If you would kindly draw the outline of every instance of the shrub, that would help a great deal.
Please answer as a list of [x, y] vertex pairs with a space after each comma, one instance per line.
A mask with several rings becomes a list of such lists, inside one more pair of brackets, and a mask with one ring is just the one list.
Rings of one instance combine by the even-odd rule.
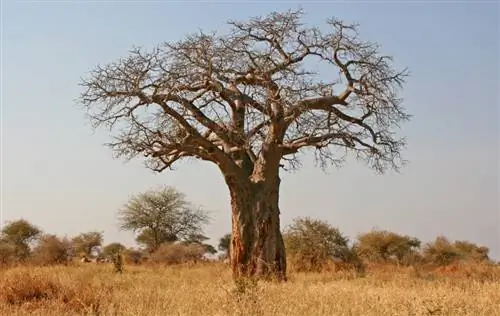
[[424, 246], [423, 253], [425, 262], [436, 265], [443, 266], [448, 265], [457, 260], [460, 259], [461, 256], [459, 252], [447, 238], [443, 236], [439, 236], [432, 242], [428, 243]]
[[139, 264], [146, 260], [144, 252], [140, 250], [131, 248], [130, 248], [123, 250], [123, 259], [126, 264]]
[[75, 248], [75, 251], [78, 256], [82, 256], [91, 257], [95, 254], [99, 252], [99, 248], [101, 247], [103, 239], [103, 232], [91, 231], [93, 232], [82, 233], [76, 236], [71, 240]]
[[102, 248], [101, 255], [105, 258], [111, 259], [117, 255], [125, 251], [126, 249], [126, 247], [120, 243], [116, 242], [114, 242], [107, 245]]
[[439, 236], [432, 242], [426, 244], [423, 251], [425, 262], [441, 266], [445, 266], [457, 261], [477, 263], [490, 263], [489, 255], [489, 248], [466, 241], [459, 241], [451, 242], [443, 236]]
[[371, 230], [373, 231], [358, 235], [357, 241], [358, 239], [356, 250], [360, 257], [366, 261], [380, 263], [394, 262], [400, 264], [406, 265], [413, 264], [418, 257], [418, 251], [421, 243], [418, 239], [413, 237], [400, 235], [395, 233], [383, 230]]
[[202, 245], [196, 244], [172, 243], [166, 243], [161, 245], [155, 252], [151, 254], [151, 261], [154, 263], [159, 263], [171, 265], [172, 264], [179, 264], [188, 262], [193, 261], [195, 262], [202, 259], [205, 251]]
[[16, 246], [11, 243], [3, 241], [0, 241], [0, 266], [13, 264], [16, 260], [17, 256], [16, 255]]
[[8, 250], [8, 257], [10, 261], [25, 261], [31, 254], [31, 247], [38, 239], [42, 232], [40, 229], [24, 219], [20, 219], [18, 220], [9, 222], [4, 226], [0, 232], [0, 243], [2, 243], [4, 248]]
[[44, 235], [40, 240], [38, 244], [33, 251], [33, 257], [32, 259], [35, 264], [45, 265], [60, 264], [67, 264], [71, 261], [73, 254], [73, 250], [72, 246], [71, 241], [65, 238], [62, 239], [57, 237], [56, 235]]
[[230, 257], [231, 236], [231, 235], [229, 232], [219, 239], [218, 250], [224, 252], [224, 257]]
[[[324, 221], [310, 219], [311, 218], [296, 218], [284, 233], [284, 240], [287, 251], [292, 267], [297, 271], [320, 271], [333, 263], [333, 260], [352, 263], [360, 263], [352, 247], [349, 247], [349, 239], [343, 235], [337, 228], [333, 227]], [[361, 269], [361, 265], [357, 264], [358, 269]]]
[[454, 241], [453, 245], [457, 251], [461, 256], [464, 260], [476, 262], [490, 262], [489, 253], [489, 248], [472, 243], [467, 241]]

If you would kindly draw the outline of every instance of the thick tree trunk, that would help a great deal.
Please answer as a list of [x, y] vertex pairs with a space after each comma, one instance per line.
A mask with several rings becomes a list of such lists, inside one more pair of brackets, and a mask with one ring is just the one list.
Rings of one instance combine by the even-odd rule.
[[247, 277], [256, 277], [268, 279], [275, 278], [282, 281], [286, 280], [286, 261], [284, 244], [280, 229], [279, 192], [280, 181], [278, 176], [271, 180], [250, 181], [241, 183], [228, 183], [231, 197], [232, 219], [231, 264], [234, 278]]

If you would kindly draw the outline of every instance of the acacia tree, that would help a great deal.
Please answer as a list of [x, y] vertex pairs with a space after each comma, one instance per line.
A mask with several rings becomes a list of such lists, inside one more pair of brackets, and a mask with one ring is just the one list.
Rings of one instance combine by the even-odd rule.
[[83, 255], [89, 257], [91, 257], [94, 253], [98, 252], [103, 242], [103, 232], [95, 231], [90, 232], [82, 233], [72, 238], [72, 243], [74, 247], [76, 255]]
[[408, 263], [408, 260], [416, 255], [420, 249], [421, 241], [414, 237], [396, 234], [397, 233], [375, 229], [369, 232], [360, 234], [357, 236], [358, 242], [356, 247], [358, 254], [362, 257], [371, 261], [387, 262], [394, 260], [399, 264]]
[[231, 234], [229, 233], [227, 234], [226, 234], [219, 239], [218, 248], [218, 250], [225, 252], [227, 256], [230, 256], [230, 250], [231, 238]]
[[119, 218], [122, 229], [140, 232], [136, 239], [137, 242], [146, 246], [146, 249], [150, 252], [156, 251], [162, 243], [179, 241], [183, 241], [201, 244], [207, 238], [203, 236], [202, 226], [209, 222], [209, 216], [201, 209], [193, 207], [186, 199], [185, 195], [172, 187], [166, 187], [156, 190], [151, 190], [132, 196], [128, 202], [119, 210]]
[[279, 209], [280, 167], [287, 170], [300, 167], [300, 153], [307, 148], [314, 149], [316, 160], [323, 169], [330, 165], [340, 166], [349, 154], [364, 161], [379, 172], [400, 168], [404, 162], [399, 154], [406, 142], [394, 133], [400, 122], [410, 119], [402, 106], [398, 93], [407, 73], [393, 68], [391, 57], [380, 54], [378, 44], [360, 40], [356, 26], [333, 18], [327, 20], [330, 31], [326, 33], [315, 27], [307, 27], [301, 21], [303, 11], [290, 10], [242, 21], [229, 21], [230, 31], [222, 35], [200, 31], [177, 42], [160, 44], [152, 50], [132, 49], [129, 56], [111, 64], [97, 66], [81, 83], [85, 89], [79, 99], [95, 127], [109, 127], [114, 139], [108, 144], [118, 156], [127, 159], [143, 155], [149, 168], [160, 173], [185, 157], [192, 157], [215, 163], [222, 173], [230, 193], [232, 216], [231, 262], [234, 276], [268, 276], [272, 274], [284, 280], [286, 271], [285, 248], [280, 230]]
[[6, 252], [1, 256], [9, 256], [18, 260], [24, 260], [29, 257], [32, 245], [42, 234], [42, 230], [24, 219], [19, 219], [11, 222], [7, 222], [0, 232], [0, 243], [2, 252]]
[[113, 243], [108, 244], [102, 248], [102, 252], [101, 253], [104, 257], [109, 258], [111, 258], [116, 255], [125, 251], [126, 249], [126, 247], [120, 243], [116, 242], [111, 242]]
[[292, 224], [285, 230], [284, 238], [288, 253], [290, 254], [295, 267], [298, 271], [303, 270], [308, 271], [320, 269], [334, 259], [340, 260], [344, 262], [355, 263], [356, 256], [349, 245], [349, 238], [343, 235], [338, 228], [332, 226], [325, 221], [305, 217], [303, 218], [295, 218]]

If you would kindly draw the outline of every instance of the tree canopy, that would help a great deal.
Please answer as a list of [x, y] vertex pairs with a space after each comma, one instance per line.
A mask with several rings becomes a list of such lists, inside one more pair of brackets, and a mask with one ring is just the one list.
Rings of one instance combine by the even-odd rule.
[[89, 257], [93, 255], [100, 250], [103, 242], [103, 232], [92, 231], [90, 232], [82, 233], [72, 238], [72, 241], [76, 254], [85, 256]]
[[209, 218], [206, 212], [199, 208], [197, 208], [187, 201], [185, 195], [174, 188], [166, 186], [159, 189], [147, 191], [134, 196], [119, 210], [119, 218], [122, 229], [138, 232], [137, 241], [145, 246], [151, 251], [156, 250], [162, 243], [178, 241], [201, 242], [205, 239], [202, 229], [204, 225], [208, 223]]
[[231, 234], [229, 233], [227, 234], [226, 234], [222, 237], [219, 239], [218, 248], [221, 251], [225, 252], [229, 254], [230, 248], [231, 238]]
[[401, 264], [411, 257], [419, 248], [421, 244], [421, 241], [414, 237], [401, 235], [384, 230], [372, 230], [372, 231], [358, 235], [358, 242], [356, 246], [357, 250], [361, 257], [368, 259], [375, 262], [386, 262], [392, 260], [394, 260]]
[[3, 227], [0, 233], [0, 246], [2, 251], [9, 252], [14, 257], [21, 260], [26, 259], [29, 255], [31, 250], [30, 248], [35, 241], [40, 237], [42, 233], [41, 229], [24, 219], [20, 219], [8, 223]]
[[282, 13], [275, 12], [263, 17], [256, 17], [246, 21], [229, 21], [230, 31], [224, 35], [201, 31], [175, 43], [163, 43], [148, 52], [140, 48], [131, 49], [129, 56], [112, 63], [97, 67], [81, 84], [85, 89], [79, 98], [95, 127], [105, 126], [117, 132], [109, 145], [119, 156], [130, 158], [140, 155], [147, 157], [147, 167], [161, 172], [183, 157], [193, 157], [215, 162], [226, 171], [238, 171], [237, 165], [248, 164], [253, 165], [259, 160], [266, 160], [265, 149], [272, 145], [292, 168], [300, 165], [296, 155], [303, 147], [315, 148], [318, 162], [340, 164], [348, 151], [367, 162], [379, 172], [391, 167], [397, 169], [403, 161], [399, 154], [406, 141], [396, 136], [393, 129], [409, 118], [402, 107], [398, 92], [408, 74], [406, 70], [395, 70], [392, 66], [392, 57], [381, 54], [376, 43], [364, 41], [359, 37], [358, 26], [333, 18], [326, 20], [331, 32], [323, 32], [317, 27], [308, 27], [300, 21], [304, 13], [300, 10], [290, 10]]

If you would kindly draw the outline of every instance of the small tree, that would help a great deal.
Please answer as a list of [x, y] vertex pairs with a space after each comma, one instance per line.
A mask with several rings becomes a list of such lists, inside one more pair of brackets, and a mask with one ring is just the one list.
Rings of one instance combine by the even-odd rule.
[[405, 264], [410, 263], [410, 259], [418, 252], [421, 243], [418, 239], [413, 237], [400, 235], [395, 233], [383, 230], [372, 230], [372, 231], [358, 235], [356, 249], [361, 258], [365, 259], [372, 262], [385, 262], [394, 261], [400, 264]]
[[349, 245], [349, 239], [342, 234], [339, 230], [326, 222], [305, 217], [306, 218], [297, 218], [293, 220], [293, 224], [285, 231], [284, 236], [286, 248], [297, 271], [316, 271], [320, 270], [326, 265], [330, 264], [334, 259], [346, 262], [353, 261], [354, 257], [353, 253]]
[[182, 242], [187, 245], [193, 244], [202, 246], [205, 252], [209, 254], [213, 254], [217, 253], [217, 250], [211, 245], [204, 242], [209, 239], [209, 238], [202, 234], [192, 234], [186, 238], [187, 239]]
[[459, 251], [446, 237], [442, 236], [438, 236], [434, 241], [426, 244], [423, 248], [424, 260], [429, 263], [434, 264], [441, 266], [445, 266], [450, 264], [455, 261], [460, 259], [461, 255]]
[[138, 249], [128, 248], [123, 251], [123, 258], [126, 264], [139, 264], [143, 261], [144, 257], [144, 252]]
[[490, 262], [489, 253], [489, 248], [484, 246], [480, 246], [474, 243], [467, 241], [456, 241], [452, 244], [460, 254], [463, 259], [478, 262]]
[[204, 253], [213, 255], [217, 253], [217, 250], [213, 245], [204, 243], [205, 244], [201, 244], [204, 250]]
[[83, 233], [72, 238], [72, 242], [76, 253], [81, 256], [83, 255], [89, 257], [93, 256], [97, 252], [98, 252], [103, 242], [103, 232], [92, 231], [92, 232]]
[[328, 31], [306, 26], [301, 20], [304, 13], [299, 10], [290, 10], [242, 21], [230, 21], [229, 33], [222, 35], [200, 32], [175, 43], [163, 43], [148, 53], [139, 48], [132, 50], [130, 56], [104, 66], [98, 66], [82, 84], [85, 89], [79, 99], [95, 127], [105, 127], [117, 132], [109, 146], [122, 158], [147, 157], [147, 167], [158, 172], [166, 170], [182, 159], [190, 157], [214, 163], [220, 170], [228, 187], [231, 201], [232, 229], [231, 263], [234, 277], [255, 276], [267, 277], [273, 274], [280, 279], [285, 279], [286, 258], [279, 217], [280, 168], [288, 170], [300, 167], [300, 153], [308, 149], [315, 149], [315, 157], [323, 169], [330, 165], [340, 166], [349, 155], [365, 162], [379, 173], [391, 168], [397, 170], [405, 163], [400, 154], [406, 142], [394, 130], [409, 117], [402, 106], [399, 91], [408, 72], [394, 69], [391, 56], [381, 55], [378, 44], [360, 39], [357, 26], [332, 18], [327, 21]]
[[218, 250], [225, 252], [226, 256], [230, 257], [230, 252], [231, 238], [231, 234], [229, 233], [219, 239]]
[[33, 261], [38, 264], [42, 265], [63, 264], [68, 264], [71, 260], [73, 256], [73, 249], [72, 244], [70, 240], [66, 238], [59, 238], [57, 235], [44, 235], [40, 240], [38, 244], [33, 251]]
[[185, 263], [191, 261], [195, 262], [201, 260], [206, 250], [200, 245], [196, 244], [174, 243], [166, 243], [161, 245], [155, 252], [151, 254], [151, 258], [152, 262], [170, 265], [177, 264]]
[[185, 196], [172, 187], [165, 187], [158, 190], [152, 190], [133, 196], [125, 206], [119, 210], [119, 218], [122, 229], [131, 230], [139, 233], [137, 241], [141, 244], [150, 252], [154, 252], [162, 244], [166, 242], [173, 242], [179, 240], [185, 241], [194, 236], [202, 236], [202, 226], [208, 222], [208, 215], [202, 210], [198, 208], [194, 208], [190, 203], [186, 201]]
[[113, 258], [116, 255], [122, 253], [126, 250], [126, 247], [120, 243], [116, 242], [115, 242], [108, 244], [102, 248], [101, 255], [109, 259]]
[[12, 222], [7, 222], [0, 232], [0, 243], [4, 244], [4, 248], [9, 250], [10, 255], [17, 260], [26, 260], [30, 255], [31, 251], [31, 247], [43, 232], [38, 228], [24, 219], [20, 219]]
[[6, 242], [0, 240], [0, 266], [3, 265], [8, 265], [13, 263], [18, 260], [17, 255], [16, 247], [11, 243]]

